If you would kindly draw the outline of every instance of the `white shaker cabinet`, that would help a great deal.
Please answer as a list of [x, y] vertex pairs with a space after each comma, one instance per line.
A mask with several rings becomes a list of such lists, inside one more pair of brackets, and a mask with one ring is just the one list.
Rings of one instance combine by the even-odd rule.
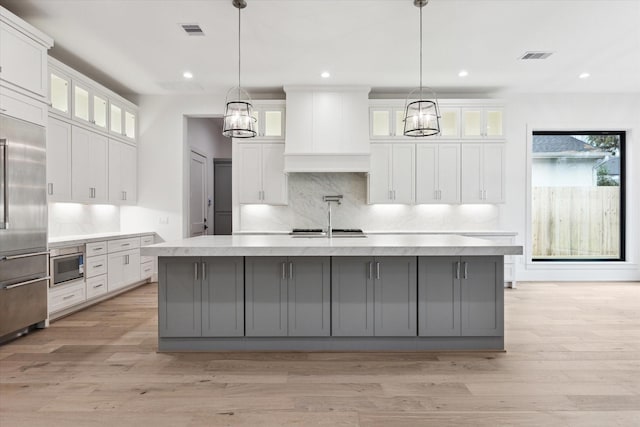
[[259, 100], [253, 103], [253, 116], [256, 120], [255, 127], [257, 134], [255, 138], [267, 140], [284, 140], [285, 122], [285, 109], [284, 102], [281, 104], [262, 104]]
[[504, 203], [504, 184], [504, 144], [500, 143], [482, 143], [474, 144], [462, 143], [462, 184], [461, 188], [462, 196], [462, 203]]
[[466, 107], [461, 109], [462, 113], [462, 137], [474, 139], [500, 139], [504, 137], [503, 124], [503, 108], [499, 107]]
[[266, 204], [283, 205], [287, 204], [287, 178], [284, 172], [284, 144], [237, 143], [238, 165], [238, 201], [242, 204]]
[[47, 131], [47, 157], [46, 161], [47, 165], [47, 192], [49, 201], [60, 201], [67, 202], [71, 200], [72, 194], [72, 189], [71, 185], [72, 181], [72, 169], [71, 165], [72, 159], [72, 125], [62, 121], [50, 117], [48, 120]]
[[412, 204], [415, 199], [415, 144], [371, 144], [371, 157], [370, 172], [368, 178], [368, 202], [372, 204], [376, 203], [395, 204]]
[[460, 203], [460, 144], [455, 143], [445, 144], [419, 144], [416, 148], [416, 204], [455, 204]]
[[110, 119], [109, 126], [109, 133], [132, 142], [136, 142], [137, 112], [121, 103], [110, 98], [109, 105], [109, 115]]
[[108, 291], [111, 292], [136, 282], [140, 280], [141, 269], [140, 256], [140, 251], [138, 247], [137, 249], [108, 254], [108, 272], [107, 276], [108, 286]]
[[116, 204], [135, 204], [137, 197], [137, 152], [136, 147], [115, 140], [109, 139], [109, 202]]
[[91, 131], [72, 125], [72, 200], [77, 202], [98, 203], [106, 203], [108, 200], [107, 188], [108, 162], [108, 141], [107, 137]]
[[71, 78], [70, 76], [54, 67], [50, 66], [49, 69], [49, 84], [50, 104], [49, 111], [63, 116], [67, 118], [71, 118]]

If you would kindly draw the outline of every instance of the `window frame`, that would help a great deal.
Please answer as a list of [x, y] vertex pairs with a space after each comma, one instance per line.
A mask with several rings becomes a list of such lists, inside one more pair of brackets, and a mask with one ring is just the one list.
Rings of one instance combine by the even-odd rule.
[[[620, 230], [619, 257], [615, 258], [603, 258], [599, 257], [581, 258], [538, 258], [534, 257], [532, 252], [530, 258], [531, 265], [540, 265], [546, 263], [574, 263], [578, 264], [585, 263], [618, 263], [627, 261], [626, 250], [626, 222], [627, 214], [626, 209], [627, 205], [626, 200], [626, 150], [627, 130], [532, 130], [530, 133], [531, 139], [531, 143], [528, 147], [528, 156], [533, 160], [533, 137], [537, 135], [578, 135], [582, 136], [597, 135], [617, 135], [620, 139], [620, 183], [619, 187], [620, 195]], [[533, 187], [532, 178], [533, 163], [531, 162], [529, 170], [528, 189], [528, 197], [529, 213], [527, 216], [527, 221], [528, 237], [531, 243], [533, 238], [532, 217], [531, 213], [533, 208], [532, 191]]]

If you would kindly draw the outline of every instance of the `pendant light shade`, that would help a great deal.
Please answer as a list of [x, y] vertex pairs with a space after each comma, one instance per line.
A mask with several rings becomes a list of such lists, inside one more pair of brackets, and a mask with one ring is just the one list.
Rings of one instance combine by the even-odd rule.
[[245, 0], [232, 0], [232, 5], [238, 9], [238, 86], [233, 88], [228, 91], [225, 102], [225, 109], [223, 129], [223, 135], [227, 137], [236, 138], [251, 138], [256, 136], [256, 132], [255, 128], [256, 120], [253, 114], [253, 107], [248, 92], [241, 87], [241, 22], [240, 15], [241, 9], [245, 8], [247, 4]]
[[[440, 117], [436, 94], [431, 88], [423, 87], [422, 80], [422, 56], [423, 51], [422, 46], [422, 9], [428, 2], [428, 0], [413, 0], [415, 6], [420, 8], [420, 87], [410, 92], [406, 99], [405, 106], [404, 129], [403, 135], [413, 137], [424, 137], [440, 134], [440, 125], [439, 121]], [[424, 91], [426, 89], [433, 95], [432, 100], [424, 98]]]

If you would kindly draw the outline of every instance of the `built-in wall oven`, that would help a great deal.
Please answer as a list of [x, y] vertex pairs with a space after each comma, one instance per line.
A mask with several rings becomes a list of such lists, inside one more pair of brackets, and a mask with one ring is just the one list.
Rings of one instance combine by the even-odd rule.
[[72, 281], [81, 280], [84, 278], [84, 246], [76, 246], [72, 247], [59, 248], [50, 250], [50, 275], [51, 277], [50, 286], [53, 287], [68, 283]]

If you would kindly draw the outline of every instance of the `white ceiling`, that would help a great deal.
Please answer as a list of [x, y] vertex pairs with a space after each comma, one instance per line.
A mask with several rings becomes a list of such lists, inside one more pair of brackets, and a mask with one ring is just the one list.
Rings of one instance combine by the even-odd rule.
[[[431, 0], [424, 10], [424, 83], [443, 92], [640, 92], [640, 0]], [[121, 93], [150, 94], [217, 92], [235, 85], [237, 76], [237, 11], [228, 0], [0, 0], [1, 4], [54, 38], [53, 56]], [[410, 0], [247, 0], [248, 6], [242, 13], [243, 41], [242, 84], [253, 91], [278, 89], [287, 84], [366, 84], [377, 90], [402, 91], [418, 84], [418, 43], [419, 11]], [[548, 60], [521, 61], [517, 58], [527, 50], [555, 52]], [[188, 37], [181, 31], [180, 23], [199, 23], [205, 33], [205, 37]], [[181, 77], [184, 70], [190, 70], [196, 77], [188, 83]], [[327, 80], [320, 79], [320, 71], [329, 70], [333, 76]], [[470, 72], [464, 80], [457, 75], [462, 68]], [[581, 72], [590, 72], [590, 79], [577, 79]]]

